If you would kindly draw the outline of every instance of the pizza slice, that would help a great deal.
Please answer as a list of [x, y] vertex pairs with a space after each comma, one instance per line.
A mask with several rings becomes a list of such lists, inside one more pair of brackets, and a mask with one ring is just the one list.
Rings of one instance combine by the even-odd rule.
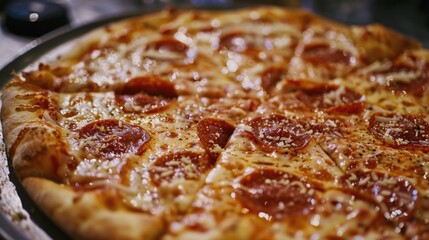
[[[77, 237], [99, 239], [114, 236], [121, 238], [156, 238], [162, 232], [163, 226], [160, 216], [145, 214], [137, 214], [128, 210], [117, 197], [118, 191], [113, 188], [100, 189], [96, 191], [83, 191], [74, 185], [70, 185], [68, 179], [78, 164], [78, 159], [71, 154], [69, 145], [66, 140], [68, 132], [58, 124], [56, 103], [48, 91], [31, 85], [19, 82], [11, 82], [6, 86], [2, 96], [2, 103], [10, 107], [2, 109], [2, 122], [4, 127], [10, 131], [5, 132], [5, 140], [8, 152], [17, 175], [22, 179], [22, 184], [33, 199], [54, 221], [69, 233]], [[136, 225], [130, 223], [141, 223]]]
[[[395, 99], [396, 92], [380, 88], [378, 92], [363, 88], [368, 85], [362, 83], [353, 90], [344, 82], [339, 79], [329, 83], [321, 83], [309, 81], [284, 81], [283, 92], [279, 93], [259, 108], [259, 112], [276, 110], [286, 114], [292, 114], [298, 122], [302, 122], [305, 129], [310, 129], [312, 136], [317, 143], [344, 173], [337, 181], [343, 184], [346, 192], [352, 192], [358, 198], [369, 200], [378, 205], [379, 209], [387, 222], [395, 226], [396, 230], [407, 237], [417, 235], [424, 238], [428, 230], [425, 224], [428, 214], [426, 174], [428, 170], [425, 164], [428, 147], [428, 134], [429, 118], [416, 97], [411, 96]], [[382, 98], [389, 99], [394, 99], [390, 104], [399, 101], [394, 108], [387, 108], [385, 101], [375, 101]], [[408, 104], [400, 102], [405, 100]]]
[[305, 11], [281, 9], [273, 7], [257, 7], [234, 11], [233, 15], [224, 12], [220, 13], [214, 12], [202, 12], [194, 11], [183, 15], [175, 21], [165, 25], [165, 31], [185, 39], [191, 38], [199, 47], [198, 51], [211, 58], [221, 72], [229, 78], [239, 83], [246, 91], [256, 91], [259, 96], [263, 95], [270, 91], [281, 78], [281, 74], [287, 70], [287, 66], [297, 44], [302, 37], [302, 31], [305, 27], [306, 19], [311, 19], [312, 15]]
[[426, 238], [428, 230], [427, 225], [429, 209], [428, 200], [428, 183], [426, 174], [428, 170], [427, 161], [427, 153], [429, 149], [429, 134], [427, 130], [429, 126], [428, 115], [420, 115], [389, 113], [375, 113], [363, 121], [354, 121], [347, 129], [342, 131], [344, 134], [342, 138], [327, 139], [321, 146], [325, 151], [346, 174], [341, 180], [346, 187], [355, 192], [357, 197], [366, 198], [370, 197], [375, 202], [380, 203], [380, 208], [385, 210], [384, 217], [395, 226], [397, 231], [408, 237], [415, 236]]
[[340, 24], [331, 22], [321, 18], [316, 18], [308, 24], [307, 28], [303, 33], [303, 38], [299, 43], [295, 51], [295, 55], [291, 60], [287, 76], [290, 79], [304, 79], [316, 81], [325, 81], [344, 76], [357, 69], [365, 66], [375, 61], [380, 61], [395, 58], [405, 50], [410, 49], [417, 49], [420, 47], [418, 43], [388, 29], [377, 25], [370, 25], [362, 27], [355, 26], [351, 27], [347, 27]]
[[165, 223], [175, 219], [187, 209], [204, 180], [209, 170], [213, 168], [219, 155], [233, 131], [237, 122], [249, 112], [254, 110], [259, 103], [255, 99], [203, 98], [184, 96], [173, 98], [149, 95], [143, 92], [65, 93], [56, 93], [16, 79], [8, 84], [3, 91], [3, 104], [10, 106], [2, 111], [3, 126], [10, 130], [5, 134], [7, 149], [15, 170], [30, 195], [43, 211], [63, 229], [72, 236], [97, 239], [114, 238], [140, 238], [151, 239], [159, 237], [165, 230]]
[[[429, 94], [429, 78], [427, 72], [429, 64], [429, 53], [425, 50], [414, 50], [410, 51], [405, 51], [396, 58], [390, 60], [378, 61], [366, 67], [361, 69], [349, 78], [354, 78], [356, 83], [360, 79], [371, 84], [377, 90], [386, 91], [386, 89], [402, 99], [413, 97], [417, 100], [411, 105], [420, 105], [425, 108], [427, 108], [427, 102]], [[400, 104], [406, 106], [411, 104]], [[370, 88], [366, 90], [370, 93]], [[392, 102], [396, 99], [392, 98]]]

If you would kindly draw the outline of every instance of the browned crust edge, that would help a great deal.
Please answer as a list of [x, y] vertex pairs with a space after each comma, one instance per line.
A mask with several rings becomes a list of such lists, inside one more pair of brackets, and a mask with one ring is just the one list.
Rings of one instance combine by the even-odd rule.
[[79, 192], [70, 187], [40, 178], [28, 177], [21, 182], [37, 205], [41, 207], [42, 211], [46, 214], [69, 234], [75, 238], [80, 239], [157, 239], [163, 232], [163, 223], [160, 216], [153, 216], [139, 212], [128, 211], [125, 209], [110, 209], [101, 201], [102, 197], [102, 192]]

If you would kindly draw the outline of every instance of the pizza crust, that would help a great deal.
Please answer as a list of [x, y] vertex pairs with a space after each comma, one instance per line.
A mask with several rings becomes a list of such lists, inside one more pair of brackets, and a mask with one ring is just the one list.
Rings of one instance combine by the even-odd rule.
[[29, 177], [21, 182], [32, 198], [41, 208], [44, 212], [69, 234], [77, 239], [157, 239], [163, 232], [163, 226], [160, 216], [152, 216], [139, 212], [135, 212], [125, 208], [108, 208], [105, 203], [101, 201], [102, 197], [99, 192], [77, 192], [71, 187], [55, 183], [46, 179]]
[[[20, 178], [24, 178], [28, 176], [37, 176], [60, 181], [69, 175], [68, 166], [73, 165], [74, 159], [68, 152], [66, 144], [63, 140], [64, 132], [54, 121], [45, 108], [36, 108], [28, 110], [18, 110], [24, 106], [35, 107], [37, 104], [25, 98], [26, 94], [32, 95], [36, 95], [40, 94], [41, 89], [33, 87], [26, 83], [18, 82], [13, 81], [7, 85], [3, 91], [3, 102], [8, 103], [2, 109], [2, 121], [5, 131], [5, 140], [7, 147], [7, 151], [12, 158], [12, 162], [15, 170]], [[42, 96], [50, 101], [50, 96]]]

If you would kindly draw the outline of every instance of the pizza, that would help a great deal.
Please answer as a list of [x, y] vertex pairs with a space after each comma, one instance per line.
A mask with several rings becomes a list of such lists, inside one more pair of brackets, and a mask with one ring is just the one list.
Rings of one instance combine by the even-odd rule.
[[215, 11], [197, 10], [166, 10], [109, 24], [93, 31], [80, 38], [71, 49], [52, 61], [41, 63], [35, 68], [16, 73], [2, 91], [2, 123], [8, 155], [20, 182], [40, 209], [72, 238], [79, 239], [429, 239], [429, 53], [415, 41], [377, 24], [365, 26], [346, 26], [314, 15], [304, 10], [263, 6], [242, 9]]

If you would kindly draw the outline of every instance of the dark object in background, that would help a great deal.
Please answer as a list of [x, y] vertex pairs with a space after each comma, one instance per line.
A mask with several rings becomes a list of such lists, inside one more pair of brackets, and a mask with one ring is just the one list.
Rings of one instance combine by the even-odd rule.
[[358, 0], [360, 1], [352, 0], [306, 0], [305, 2], [310, 8], [313, 12], [337, 21], [348, 24], [354, 24], [363, 25], [372, 23], [374, 20], [374, 5], [376, 0]]
[[31, 1], [24, 1], [12, 2], [6, 6], [5, 13], [4, 26], [9, 32], [20, 35], [34, 37], [38, 37], [60, 27], [68, 24], [69, 20], [67, 10], [63, 5], [57, 3], [40, 0], [33, 0]]
[[11, 1], [9, 0], [1, 0], [0, 3], [0, 10], [3, 10], [8, 3]]

